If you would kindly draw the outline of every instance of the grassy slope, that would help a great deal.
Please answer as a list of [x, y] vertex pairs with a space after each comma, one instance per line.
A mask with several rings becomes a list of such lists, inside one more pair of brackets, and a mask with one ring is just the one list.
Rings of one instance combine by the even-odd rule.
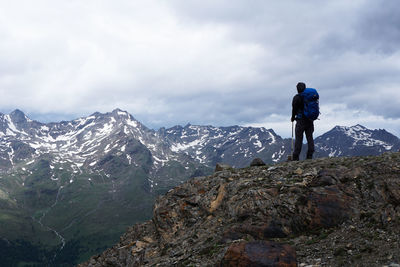
[[[0, 179], [0, 186], [3, 190], [0, 201], [0, 237], [5, 241], [0, 244], [4, 249], [0, 251], [0, 257], [11, 262], [19, 257], [21, 262], [29, 260], [32, 265], [36, 263], [51, 262], [55, 264], [68, 263], [67, 266], [77, 263], [115, 243], [128, 226], [150, 218], [154, 196], [147, 191], [147, 175], [141, 168], [120, 168], [117, 175], [109, 178], [105, 174], [84, 172], [72, 174], [69, 166], [57, 166], [51, 171], [48, 162], [42, 160], [28, 170], [20, 169], [12, 175], [3, 175]], [[54, 229], [64, 237], [67, 242], [64, 248], [59, 252], [61, 241], [59, 237], [46, 227]], [[24, 257], [11, 251], [36, 251], [37, 256]], [[112, 166], [118, 169], [118, 160], [115, 161]], [[57, 252], [57, 256], [53, 262], [53, 257]], [[51, 177], [58, 178], [56, 182]], [[39, 225], [40, 220], [44, 226]]]

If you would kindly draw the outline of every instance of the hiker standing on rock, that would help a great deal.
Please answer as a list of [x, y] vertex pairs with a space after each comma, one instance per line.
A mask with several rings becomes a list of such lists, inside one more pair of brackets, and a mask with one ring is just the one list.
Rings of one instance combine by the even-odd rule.
[[297, 161], [299, 160], [299, 156], [302, 148], [303, 140], [303, 134], [305, 133], [307, 141], [308, 147], [307, 155], [307, 159], [312, 159], [314, 151], [314, 141], [313, 139], [314, 125], [313, 121], [317, 119], [319, 114], [319, 96], [316, 90], [312, 88], [306, 88], [306, 84], [300, 81], [297, 85], [298, 94], [294, 96], [292, 103], [292, 115], [291, 119], [292, 123], [296, 120], [295, 135], [295, 144], [294, 151], [292, 156], [292, 160]]

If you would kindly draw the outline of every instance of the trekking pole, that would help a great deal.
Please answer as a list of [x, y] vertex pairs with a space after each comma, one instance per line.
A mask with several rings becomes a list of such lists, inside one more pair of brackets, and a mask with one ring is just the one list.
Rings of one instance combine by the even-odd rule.
[[291, 149], [291, 153], [293, 156], [294, 148], [294, 122], [292, 122], [292, 136]]
[[294, 122], [292, 122], [292, 133], [291, 148], [291, 152], [287, 159], [288, 161], [292, 161], [293, 159], [292, 160], [293, 150], [294, 145], [293, 141], [294, 143], [293, 138], [293, 128]]

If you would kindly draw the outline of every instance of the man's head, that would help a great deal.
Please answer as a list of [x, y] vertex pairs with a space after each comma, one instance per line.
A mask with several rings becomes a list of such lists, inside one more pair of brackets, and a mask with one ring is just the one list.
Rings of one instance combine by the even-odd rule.
[[301, 82], [299, 82], [296, 87], [297, 87], [297, 89], [298, 93], [302, 93], [306, 88], [306, 87], [305, 83]]

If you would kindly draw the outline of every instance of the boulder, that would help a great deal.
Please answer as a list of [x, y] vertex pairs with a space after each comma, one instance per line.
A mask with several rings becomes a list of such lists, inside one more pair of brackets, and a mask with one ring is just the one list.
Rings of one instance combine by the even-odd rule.
[[257, 158], [253, 159], [253, 160], [250, 165], [251, 167], [256, 166], [264, 166], [266, 165], [260, 158]]
[[296, 251], [290, 246], [269, 241], [257, 241], [249, 242], [241, 241], [243, 242], [234, 243], [229, 247], [221, 263], [221, 266], [255, 267], [255, 266], [262, 267], [260, 266], [277, 267], [297, 267]]

